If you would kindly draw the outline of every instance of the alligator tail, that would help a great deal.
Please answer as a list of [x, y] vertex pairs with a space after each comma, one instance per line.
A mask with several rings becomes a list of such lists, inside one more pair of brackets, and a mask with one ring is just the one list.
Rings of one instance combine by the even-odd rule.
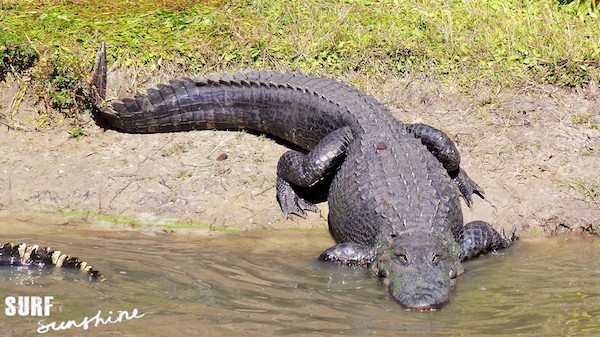
[[[325, 77], [290, 73], [249, 72], [230, 75], [210, 76], [194, 79], [184, 78], [171, 80], [168, 84], [161, 84], [131, 98], [111, 99], [98, 107], [101, 115], [113, 129], [133, 133], [149, 133], [215, 129], [220, 130], [250, 130], [271, 135], [290, 142], [308, 150], [327, 134], [344, 126], [350, 126], [354, 132], [361, 132], [360, 119], [388, 118], [389, 114], [383, 105], [371, 96], [355, 88]], [[103, 43], [98, 53], [98, 60], [94, 78], [95, 94], [99, 102], [104, 102], [106, 91], [106, 51]]]
[[97, 58], [96, 67], [93, 75], [92, 84], [92, 96], [96, 102], [97, 106], [100, 107], [105, 104], [107, 83], [107, 66], [106, 51], [106, 47], [103, 41], [97, 53]]
[[104, 281], [104, 276], [90, 265], [76, 257], [72, 257], [57, 250], [51, 250], [50, 247], [41, 248], [36, 245], [29, 245], [22, 243], [16, 245], [11, 242], [0, 245], [0, 265], [17, 266], [52, 266], [57, 267], [78, 269], [87, 274], [90, 281]]

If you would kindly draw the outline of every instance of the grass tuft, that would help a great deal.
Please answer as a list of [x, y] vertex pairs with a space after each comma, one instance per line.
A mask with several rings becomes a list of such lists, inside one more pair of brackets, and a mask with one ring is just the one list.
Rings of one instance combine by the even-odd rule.
[[587, 181], [580, 179], [574, 179], [567, 182], [566, 186], [577, 191], [581, 194], [583, 200], [587, 202], [591, 202], [595, 203], [600, 207], [600, 180], [596, 181]]

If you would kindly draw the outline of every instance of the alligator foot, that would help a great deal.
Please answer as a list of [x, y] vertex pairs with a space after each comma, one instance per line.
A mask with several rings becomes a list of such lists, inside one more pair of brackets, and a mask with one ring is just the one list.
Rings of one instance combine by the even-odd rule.
[[494, 251], [511, 246], [518, 238], [516, 234], [516, 227], [513, 227], [509, 234], [507, 236], [503, 227], [499, 234], [489, 223], [482, 221], [473, 221], [464, 226], [460, 234], [459, 241], [462, 251], [462, 255], [463, 259], [473, 258], [483, 253]]
[[428, 125], [418, 123], [416, 124], [406, 124], [407, 130], [422, 142], [426, 146], [429, 151], [443, 166], [457, 185], [467, 204], [470, 208], [473, 203], [472, 195], [476, 194], [483, 198], [484, 191], [473, 181], [468, 177], [465, 171], [460, 168], [460, 156], [455, 144], [446, 133]]
[[277, 184], [277, 198], [279, 202], [280, 206], [285, 218], [289, 218], [289, 214], [295, 214], [305, 219], [308, 217], [305, 211], [317, 212], [318, 210], [317, 206], [303, 198], [299, 196], [290, 184], [286, 181], [278, 177]]
[[483, 199], [485, 198], [483, 189], [471, 179], [468, 176], [464, 170], [461, 168], [457, 170], [457, 172], [451, 175], [451, 177], [458, 187], [468, 206], [471, 207], [473, 203], [472, 195], [476, 194]]
[[316, 212], [318, 210], [316, 206], [298, 195], [294, 188], [311, 188], [331, 174], [344, 157], [347, 148], [353, 138], [350, 127], [343, 127], [333, 131], [326, 136], [307, 154], [296, 151], [288, 151], [282, 155], [278, 163], [277, 172], [278, 179], [277, 184], [277, 197], [283, 213], [286, 218], [291, 214], [295, 214], [303, 218], [306, 218], [305, 210]]
[[333, 246], [325, 251], [319, 256], [319, 260], [323, 261], [327, 261], [350, 266], [365, 267], [369, 265], [374, 260], [376, 253], [373, 249], [360, 244], [347, 242], [349, 243], [341, 243]]

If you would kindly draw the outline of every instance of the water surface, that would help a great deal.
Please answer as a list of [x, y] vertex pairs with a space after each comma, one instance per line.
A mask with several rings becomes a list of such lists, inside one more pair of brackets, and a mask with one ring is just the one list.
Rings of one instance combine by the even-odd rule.
[[600, 335], [600, 240], [587, 237], [563, 237], [521, 240], [506, 255], [490, 255], [465, 264], [466, 273], [460, 277], [451, 295], [451, 302], [440, 311], [421, 313], [407, 312], [391, 300], [383, 286], [363, 270], [334, 267], [314, 261], [317, 255], [334, 243], [326, 233], [301, 233], [289, 231], [265, 231], [234, 234], [163, 234], [149, 235], [131, 231], [109, 231], [64, 218], [35, 215], [20, 215], [0, 218], [1, 241], [38, 242], [82, 258], [104, 273], [107, 279], [104, 283], [89, 283], [76, 274], [57, 270], [39, 272], [0, 268], [0, 296], [3, 307], [6, 296], [34, 295], [54, 297], [50, 317], [8, 317], [0, 309], [0, 322], [4, 336], [36, 336], [39, 319], [46, 319], [43, 323], [77, 321], [92, 317], [101, 311], [102, 317], [122, 311], [139, 310], [143, 317], [95, 327], [92, 323], [87, 331], [74, 327], [65, 331], [47, 333], [53, 336], [247, 336], [582, 336]]

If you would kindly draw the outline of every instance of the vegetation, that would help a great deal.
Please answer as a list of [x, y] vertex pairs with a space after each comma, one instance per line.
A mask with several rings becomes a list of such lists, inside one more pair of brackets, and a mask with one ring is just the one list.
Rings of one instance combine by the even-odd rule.
[[191, 229], [215, 231], [226, 232], [231, 233], [240, 232], [240, 229], [225, 227], [226, 226], [221, 227], [201, 222], [193, 222], [189, 221], [185, 222], [173, 220], [146, 220], [142, 222], [133, 217], [127, 216], [121, 216], [111, 215], [94, 212], [62, 211], [58, 213], [64, 216], [74, 217], [83, 219], [86, 222], [103, 222], [109, 224], [134, 228], [151, 228], [166, 232], [173, 230], [186, 229]]
[[102, 40], [108, 44], [110, 65], [132, 71], [212, 72], [242, 68], [279, 69], [337, 75], [355, 71], [365, 78], [377, 80], [389, 76], [426, 76], [441, 81], [450, 81], [467, 90], [482, 83], [512, 86], [533, 82], [576, 88], [600, 79], [600, 24], [595, 1], [533, 0], [446, 1], [358, 0], [333, 1], [315, 0], [282, 1], [266, 0], [179, 0], [122, 1], [112, 0], [0, 0], [0, 82], [11, 72], [28, 84], [41, 103], [38, 126], [49, 125], [61, 120], [68, 120], [75, 136], [83, 135], [80, 114], [91, 104], [86, 89], [96, 50]]

